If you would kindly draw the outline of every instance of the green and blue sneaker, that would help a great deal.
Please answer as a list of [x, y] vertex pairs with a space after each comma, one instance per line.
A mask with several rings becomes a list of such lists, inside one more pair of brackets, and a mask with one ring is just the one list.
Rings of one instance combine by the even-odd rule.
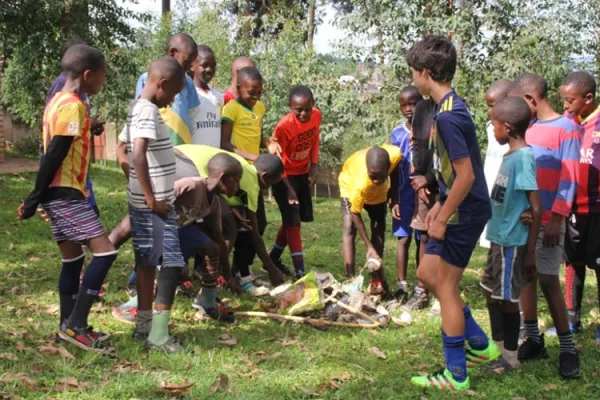
[[466, 354], [467, 364], [467, 368], [470, 369], [476, 368], [490, 363], [500, 358], [502, 354], [500, 349], [498, 347], [494, 342], [490, 340], [487, 348], [483, 350], [477, 350], [470, 348], [467, 349]]
[[414, 385], [425, 388], [432, 388], [450, 391], [465, 391], [470, 389], [470, 382], [468, 376], [464, 382], [459, 382], [455, 379], [450, 371], [446, 369], [444, 369], [432, 375], [424, 376], [416, 376], [411, 378], [411, 383]]

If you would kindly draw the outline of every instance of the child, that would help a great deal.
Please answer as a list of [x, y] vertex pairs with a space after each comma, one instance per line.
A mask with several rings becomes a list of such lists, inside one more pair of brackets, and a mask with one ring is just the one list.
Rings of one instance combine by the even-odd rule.
[[[61, 91], [50, 100], [44, 112], [43, 134], [45, 155], [42, 159], [34, 190], [17, 209], [18, 219], [27, 219], [34, 215], [39, 203], [49, 217], [53, 234], [62, 255], [62, 268], [59, 280], [60, 310], [60, 328], [57, 337], [88, 351], [107, 353], [109, 349], [104, 342], [106, 335], [92, 330], [88, 323], [89, 312], [106, 276], [118, 253], [108, 239], [100, 222], [92, 207], [86, 200], [86, 184], [91, 153], [91, 123], [87, 108], [81, 97], [99, 93], [104, 83], [106, 66], [104, 56], [98, 49], [79, 44], [68, 49], [62, 60], [62, 67], [66, 77], [66, 81]], [[80, 274], [85, 260], [82, 245], [86, 245], [94, 255], [85, 273], [80, 287]]]
[[[578, 181], [578, 185], [572, 214], [567, 221], [567, 228], [565, 240], [565, 250], [567, 261], [565, 276], [565, 296], [568, 309], [570, 330], [574, 333], [581, 330], [581, 309], [586, 272], [586, 265], [596, 272], [597, 281], [600, 282], [599, 264], [600, 256], [600, 234], [597, 230], [600, 225], [600, 200], [599, 196], [600, 170], [600, 160], [596, 153], [600, 139], [600, 107], [596, 97], [596, 82], [592, 75], [585, 72], [571, 72], [564, 80], [560, 88], [560, 92], [563, 99], [565, 112], [569, 113], [580, 126], [583, 133], [581, 144]], [[596, 326], [596, 346], [600, 345], [600, 326]], [[557, 330], [553, 329], [546, 333], [552, 332]], [[600, 283], [598, 289], [600, 294]]]
[[537, 178], [542, 204], [542, 225], [539, 234], [536, 253], [538, 278], [529, 283], [524, 287], [521, 300], [525, 327], [526, 340], [520, 347], [518, 353], [519, 361], [527, 361], [547, 357], [543, 335], [539, 334], [537, 315], [537, 280], [539, 282], [549, 307], [560, 340], [560, 354], [559, 373], [564, 378], [578, 378], [580, 374], [580, 366], [578, 354], [574, 346], [569, 328], [568, 315], [559, 280], [560, 267], [563, 257], [563, 247], [565, 231], [564, 219], [570, 215], [577, 184], [580, 138], [579, 129], [575, 123], [555, 112], [550, 104], [547, 94], [547, 84], [544, 79], [533, 73], [523, 73], [514, 80], [509, 91], [510, 96], [516, 95], [524, 98], [528, 103], [535, 121], [526, 132], [526, 141], [532, 148], [537, 163]]
[[[487, 137], [488, 138], [484, 164], [484, 172], [490, 196], [504, 155], [508, 150], [508, 144], [501, 145], [495, 138], [494, 128], [490, 120], [486, 125]], [[488, 114], [491, 119], [491, 111], [497, 101], [506, 96], [511, 84], [510, 80], [502, 79], [493, 83], [489, 88], [485, 94], [485, 99], [488, 106]], [[486, 248], [490, 248], [490, 243], [486, 238], [487, 226], [480, 239], [480, 245]]]
[[[185, 85], [185, 72], [173, 57], [165, 56], [151, 63], [144, 86], [138, 99], [130, 107], [127, 123], [118, 139], [127, 145], [129, 169], [129, 212], [136, 266], [138, 306], [134, 336], [138, 341], [146, 341], [148, 349], [161, 350], [168, 354], [179, 353], [185, 350], [168, 332], [168, 323], [181, 268], [185, 265], [180, 249], [177, 227], [177, 217], [173, 208], [175, 172], [175, 156], [167, 128], [158, 110], [168, 106]], [[152, 304], [154, 296], [154, 283], [156, 268], [160, 263], [162, 267], [158, 277], [155, 310], [152, 314]]]
[[240, 56], [235, 59], [232, 63], [231, 68], [231, 84], [229, 88], [223, 93], [224, 100], [224, 104], [226, 104], [238, 97], [238, 74], [241, 69], [246, 67], [250, 67], [255, 68], [255, 63], [249, 58], [245, 56]]
[[[525, 133], [530, 123], [531, 113], [526, 102], [518, 97], [504, 97], [496, 101], [490, 113], [491, 121], [495, 134], [495, 138], [501, 146], [509, 144], [509, 150], [504, 156], [491, 193], [492, 205], [492, 217], [488, 223], [487, 238], [491, 244], [486, 268], [480, 282], [486, 296], [493, 341], [502, 351], [503, 356], [490, 366], [495, 371], [507, 372], [518, 367], [517, 353], [520, 323], [519, 302], [521, 290], [527, 279], [531, 279], [535, 273], [535, 255], [537, 239], [541, 222], [541, 201], [537, 191], [535, 158], [531, 149], [525, 142]], [[531, 207], [533, 223], [530, 228], [521, 222], [520, 215]], [[475, 357], [470, 360], [469, 367], [478, 366], [479, 359]]]
[[[391, 177], [392, 192], [397, 191], [397, 167], [403, 156], [399, 147], [385, 144], [379, 147], [374, 147], [357, 151], [346, 160], [339, 176], [340, 200], [343, 219], [343, 251], [346, 275], [353, 278], [355, 274], [355, 240], [357, 231], [367, 247], [366, 258], [381, 261], [383, 257], [386, 220], [386, 211], [390, 186], [390, 173]], [[369, 290], [372, 295], [387, 295], [389, 291], [385, 279], [382, 266], [373, 272]], [[371, 239], [369, 240], [361, 214], [363, 209], [367, 210], [371, 223]]]
[[223, 94], [209, 85], [215, 74], [216, 70], [216, 56], [212, 49], [205, 45], [198, 45], [198, 56], [193, 65], [194, 82], [200, 102], [199, 119], [195, 123], [195, 129], [191, 139], [194, 144], [203, 144], [215, 147], [220, 148], [221, 144], [221, 111], [224, 105]]
[[[321, 120], [321, 111], [314, 106], [313, 92], [307, 86], [299, 85], [291, 89], [289, 96], [289, 106], [292, 111], [280, 120], [275, 129], [272, 139], [278, 143], [281, 148], [280, 156], [283, 161], [284, 169], [284, 176], [282, 181], [273, 186], [272, 191], [281, 213], [282, 222], [270, 253], [271, 260], [284, 272], [290, 275], [290, 271], [282, 264], [280, 259], [285, 247], [289, 245], [296, 278], [298, 279], [305, 275], [304, 258], [302, 250], [301, 227], [301, 222], [313, 222], [312, 199], [310, 189], [315, 182], [319, 152], [319, 135]], [[276, 153], [278, 149], [271, 145], [270, 151]]]
[[441, 301], [442, 335], [446, 359], [446, 368], [441, 372], [428, 376], [417, 376], [410, 379], [413, 384], [423, 387], [432, 387], [444, 390], [468, 390], [470, 386], [466, 365], [465, 340], [469, 341], [470, 351], [488, 362], [500, 357], [500, 351], [494, 343], [489, 341], [486, 335], [474, 319], [469, 308], [461, 299], [459, 287], [462, 276], [485, 225], [491, 214], [491, 210], [474, 123], [465, 102], [451, 89], [451, 82], [456, 71], [457, 57], [455, 48], [450, 40], [441, 36], [428, 36], [412, 46], [407, 55], [407, 62], [412, 71], [413, 79], [421, 94], [429, 96], [437, 103], [433, 133], [431, 143], [435, 148], [434, 164], [440, 189], [439, 200], [428, 213], [425, 222], [430, 237], [425, 254], [417, 271], [417, 278]]
[[391, 144], [399, 147], [404, 157], [398, 168], [398, 193], [393, 194], [392, 215], [392, 232], [397, 238], [397, 251], [396, 255], [397, 281], [394, 297], [401, 303], [407, 300], [409, 293], [408, 285], [406, 278], [409, 250], [412, 237], [411, 219], [414, 212], [415, 192], [411, 185], [410, 176], [412, 172], [412, 121], [415, 107], [423, 98], [415, 86], [407, 86], [400, 91], [399, 98], [400, 110], [406, 120], [404, 124], [398, 126], [391, 132]]
[[[411, 184], [416, 194], [416, 204], [410, 227], [415, 230], [415, 237], [417, 245], [417, 257], [416, 264], [417, 270], [424, 255], [429, 238], [424, 222], [428, 212], [435, 203], [437, 192], [437, 184], [433, 164], [433, 148], [430, 148], [429, 144], [435, 111], [435, 102], [429, 98], [416, 103], [412, 120], [412, 128], [413, 144], [411, 156], [414, 170], [411, 174]], [[430, 302], [429, 293], [422, 283], [415, 279], [415, 283], [413, 296], [402, 308], [408, 311], [417, 310], [428, 308]], [[432, 314], [439, 313], [439, 302], [435, 302], [431, 309]], [[437, 303], [437, 308], [433, 308]]]

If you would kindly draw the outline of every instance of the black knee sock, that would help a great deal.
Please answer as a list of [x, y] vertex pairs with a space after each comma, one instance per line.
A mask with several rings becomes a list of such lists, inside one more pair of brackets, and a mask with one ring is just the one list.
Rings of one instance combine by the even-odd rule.
[[175, 267], [167, 267], [165, 268], [161, 268], [157, 281], [157, 291], [155, 303], [161, 305], [172, 306], [174, 299], [181, 272], [181, 268]]
[[504, 312], [502, 315], [503, 319], [504, 335], [504, 348], [509, 351], [516, 351], [518, 347], [518, 342], [520, 327], [520, 313], [516, 312], [508, 313]]
[[59, 279], [58, 287], [60, 300], [60, 324], [69, 317], [73, 309], [79, 289], [79, 283], [81, 270], [85, 259], [85, 254], [81, 254], [81, 255], [73, 259], [62, 261], [62, 267]]
[[487, 305], [489, 315], [492, 334], [492, 339], [497, 342], [505, 341], [505, 331], [503, 315], [502, 308], [502, 304], [498, 301], [488, 300]]

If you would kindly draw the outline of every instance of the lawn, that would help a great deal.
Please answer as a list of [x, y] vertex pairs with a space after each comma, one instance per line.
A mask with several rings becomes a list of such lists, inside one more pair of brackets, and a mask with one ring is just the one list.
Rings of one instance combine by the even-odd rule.
[[[438, 399], [467, 397], [493, 399], [600, 399], [600, 353], [594, 346], [594, 328], [598, 315], [595, 306], [595, 279], [588, 279], [584, 312], [584, 333], [575, 337], [582, 356], [583, 379], [573, 382], [562, 382], [557, 374], [558, 340], [548, 339], [550, 359], [525, 365], [521, 370], [509, 376], [481, 372], [472, 375], [472, 391], [466, 394], [451, 395], [432, 391], [427, 393], [408, 384], [411, 375], [421, 372], [432, 372], [442, 367], [443, 351], [440, 340], [440, 322], [425, 312], [413, 314], [413, 324], [405, 328], [391, 327], [375, 331], [337, 328], [321, 331], [308, 326], [289, 324], [283, 327], [276, 321], [241, 319], [233, 326], [194, 321], [189, 299], [177, 297], [173, 319], [176, 334], [193, 349], [193, 354], [170, 356], [145, 352], [131, 338], [132, 327], [113, 320], [109, 307], [126, 299], [123, 287], [132, 268], [133, 254], [131, 244], [125, 245], [109, 275], [105, 303], [94, 306], [90, 322], [110, 332], [118, 354], [116, 359], [86, 353], [67, 346], [73, 358], [48, 348], [57, 325], [57, 282], [60, 269], [60, 257], [48, 226], [37, 217], [25, 222], [16, 222], [15, 209], [33, 186], [34, 174], [0, 176], [0, 398], [55, 399], [142, 399], [170, 397], [160, 391], [160, 383], [194, 383], [187, 398], [246, 399], [330, 398], [337, 399]], [[317, 199], [315, 207], [315, 222], [303, 227], [307, 268], [332, 272], [340, 280], [344, 279], [341, 251], [341, 221], [338, 202], [334, 199]], [[104, 225], [109, 229], [125, 214], [127, 205], [125, 179], [116, 168], [95, 166], [92, 173]], [[463, 280], [463, 295], [469, 303], [477, 320], [488, 330], [488, 318], [478, 280], [485, 261], [485, 251], [478, 249]], [[394, 282], [395, 242], [388, 233], [385, 260], [389, 282]], [[269, 225], [265, 235], [268, 245], [272, 243], [279, 220], [276, 205], [267, 203]], [[228, 391], [222, 388], [212, 391], [211, 387], [220, 374], [228, 377]], [[237, 344], [230, 348], [219, 343], [219, 336], [225, 333], [237, 338]], [[239, 310], [252, 310], [255, 303], [252, 298], [242, 297]], [[379, 359], [370, 350], [376, 346], [387, 356], [386, 360]], [[542, 318], [549, 325], [549, 313], [541, 302]], [[359, 244], [358, 260], [364, 258], [364, 247]], [[414, 278], [414, 263], [410, 263], [410, 277]], [[258, 273], [261, 266], [256, 262], [253, 269]]]

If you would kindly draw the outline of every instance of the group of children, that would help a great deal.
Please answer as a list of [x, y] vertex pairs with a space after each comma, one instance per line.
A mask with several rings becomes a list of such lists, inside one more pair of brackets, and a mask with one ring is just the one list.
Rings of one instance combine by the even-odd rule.
[[[455, 48], [447, 37], [429, 36], [416, 43], [406, 55], [415, 85], [400, 90], [399, 105], [406, 122], [392, 130], [391, 143], [358, 151], [346, 159], [339, 177], [343, 231], [343, 257], [347, 277], [355, 276], [355, 234], [363, 239], [372, 276], [369, 292], [375, 295], [393, 294], [408, 309], [427, 308], [431, 294], [439, 301], [446, 368], [437, 374], [412, 378], [414, 385], [461, 391], [470, 388], [468, 371], [481, 365], [510, 372], [525, 361], [548, 357], [537, 319], [537, 282], [548, 303], [560, 344], [559, 374], [566, 379], [580, 376], [579, 358], [570, 334], [579, 331], [585, 266], [596, 269], [600, 256], [594, 232], [600, 207], [600, 176], [596, 146], [600, 144], [600, 109], [595, 97], [596, 84], [592, 76], [581, 71], [569, 74], [560, 89], [566, 116], [554, 112], [548, 99], [546, 81], [536, 74], [524, 73], [512, 81], [498, 80], [486, 93], [490, 119], [488, 138], [494, 138], [486, 155], [497, 165], [484, 170], [475, 128], [468, 106], [451, 87], [457, 60]], [[57, 337], [89, 351], [110, 352], [108, 334], [94, 330], [86, 319], [121, 245], [132, 237], [136, 269], [130, 280], [131, 299], [112, 312], [118, 319], [135, 324], [134, 339], [170, 354], [185, 351], [185, 347], [168, 332], [169, 315], [177, 288], [189, 275], [186, 266], [193, 259], [192, 272], [198, 275], [202, 286], [192, 303], [200, 316], [232, 324], [234, 318], [217, 299], [219, 280], [233, 291], [261, 295], [267, 293], [250, 271], [255, 255], [259, 257], [273, 285], [282, 284], [285, 275], [304, 276], [305, 270], [300, 223], [314, 220], [310, 190], [317, 177], [321, 115], [308, 86], [292, 87], [288, 98], [291, 112], [280, 120], [270, 138], [263, 136], [262, 78], [251, 59], [241, 56], [232, 63], [232, 84], [224, 94], [209, 86], [218, 64], [213, 51], [182, 32], [169, 38], [167, 55], [154, 61], [139, 80], [126, 123], [119, 137], [118, 160], [128, 180], [129, 212], [108, 236], [90, 199], [89, 164], [92, 134], [100, 122], [91, 120], [87, 97], [101, 91], [107, 66], [102, 52], [82, 43], [72, 43], [62, 58], [62, 84], [48, 100], [44, 114], [44, 151], [34, 189], [18, 210], [19, 219], [29, 219], [41, 204], [63, 257], [59, 281], [60, 325]], [[490, 250], [481, 282], [489, 311], [492, 340], [484, 333], [461, 298], [459, 287], [462, 275], [485, 228]], [[393, 234], [397, 237], [397, 284], [392, 293], [385, 279], [382, 266], [388, 206], [391, 210]], [[262, 190], [270, 186], [283, 219], [270, 252], [261, 238], [267, 224]], [[406, 269], [413, 230], [417, 244], [417, 279], [410, 300]], [[560, 289], [559, 270], [566, 253], [567, 304]], [[289, 245], [294, 273], [282, 264], [281, 256]], [[80, 282], [85, 255], [83, 245], [94, 254]], [[526, 339], [519, 348], [520, 309], [523, 314]], [[370, 238], [360, 213], [365, 209], [370, 217]]]

